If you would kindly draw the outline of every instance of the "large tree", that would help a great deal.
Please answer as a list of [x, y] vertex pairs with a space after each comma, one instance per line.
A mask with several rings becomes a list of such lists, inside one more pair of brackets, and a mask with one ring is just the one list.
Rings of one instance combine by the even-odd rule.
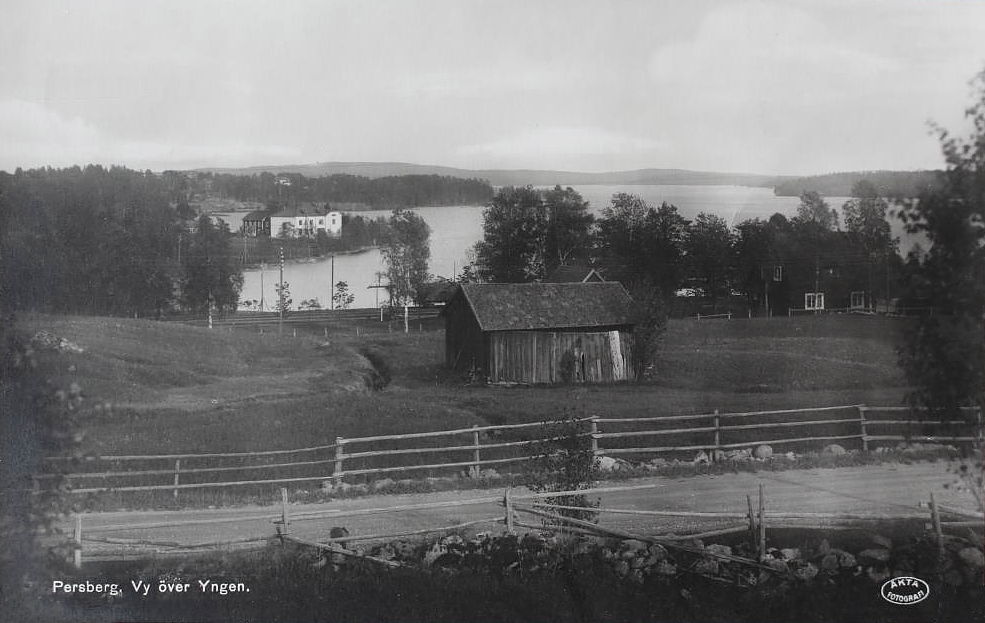
[[182, 298], [186, 307], [197, 313], [206, 313], [212, 308], [222, 313], [235, 311], [238, 305], [239, 296], [243, 283], [242, 269], [230, 247], [230, 232], [227, 224], [223, 221], [216, 226], [208, 215], [203, 215], [199, 219], [188, 249], [184, 253], [183, 259], [184, 277]]
[[973, 125], [972, 134], [966, 139], [955, 138], [945, 130], [937, 128], [946, 164], [942, 187], [924, 194], [914, 201], [905, 202], [901, 214], [909, 233], [922, 235], [930, 242], [925, 254], [912, 254], [910, 258], [907, 297], [932, 308], [932, 312], [917, 318], [909, 331], [900, 352], [902, 366], [913, 389], [909, 396], [910, 402], [927, 408], [935, 419], [952, 420], [967, 416], [960, 408], [977, 405], [981, 409], [985, 404], [983, 372], [985, 309], [985, 75], [985, 70], [975, 78], [976, 100], [966, 113]]
[[424, 219], [414, 212], [407, 210], [394, 210], [388, 220], [389, 232], [381, 250], [387, 266], [386, 275], [390, 284], [389, 288], [392, 305], [406, 305], [415, 300], [422, 284], [429, 279], [430, 248], [429, 244], [431, 231]]
[[[888, 201], [880, 195], [876, 187], [867, 180], [860, 180], [853, 185], [850, 199], [842, 205], [842, 211], [846, 231], [852, 245], [860, 250], [866, 267], [870, 308], [874, 300], [876, 277], [881, 282], [888, 282], [890, 261], [897, 255], [898, 239], [893, 238], [887, 217]], [[884, 275], [876, 275], [880, 268]], [[886, 293], [887, 300], [890, 294]]]
[[685, 246], [691, 277], [695, 279], [702, 289], [706, 297], [716, 299], [722, 296], [728, 298], [729, 283], [732, 276], [732, 260], [734, 237], [726, 221], [718, 216], [702, 212], [688, 226]]
[[656, 208], [638, 196], [619, 192], [612, 197], [610, 206], [606, 207], [597, 224], [597, 248], [610, 275], [626, 284], [646, 281], [659, 290], [664, 297], [672, 297], [683, 281], [685, 272], [685, 241], [689, 222], [679, 215], [676, 207], [665, 202]]
[[523, 187], [505, 187], [499, 190], [484, 212], [483, 237], [475, 246], [475, 269], [481, 279], [492, 282], [515, 283], [527, 282], [544, 277], [546, 272], [545, 243], [547, 232], [547, 217], [541, 194], [531, 186]]
[[836, 210], [830, 207], [823, 197], [816, 191], [805, 191], [801, 196], [796, 215], [793, 219], [794, 226], [806, 227], [826, 232], [838, 230], [838, 215]]
[[590, 248], [591, 229], [594, 219], [589, 210], [589, 205], [578, 192], [569, 187], [563, 189], [558, 186], [543, 193], [546, 221], [544, 248], [545, 271], [549, 273], [561, 265], [587, 261]]

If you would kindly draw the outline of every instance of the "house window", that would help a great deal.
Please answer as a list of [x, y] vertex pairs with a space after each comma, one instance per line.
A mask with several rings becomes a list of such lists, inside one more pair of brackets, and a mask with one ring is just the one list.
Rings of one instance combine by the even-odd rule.
[[865, 309], [865, 295], [864, 291], [852, 291], [850, 297], [850, 305], [851, 309]]
[[319, 219], [318, 224], [320, 225], [324, 225], [324, 219]]
[[773, 281], [778, 282], [783, 281], [783, 265], [777, 265], [773, 267]]
[[805, 303], [804, 308], [807, 310], [824, 310], [824, 293], [811, 293], [805, 293]]

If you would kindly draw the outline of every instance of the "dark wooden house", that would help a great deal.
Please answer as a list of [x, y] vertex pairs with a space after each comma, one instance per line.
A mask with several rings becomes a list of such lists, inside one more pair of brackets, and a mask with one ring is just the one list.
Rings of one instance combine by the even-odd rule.
[[443, 314], [446, 320], [446, 363], [451, 368], [464, 371], [471, 370], [492, 382], [551, 383], [566, 382], [612, 382], [635, 378], [632, 363], [632, 300], [622, 285], [616, 282], [577, 282], [573, 283], [467, 284], [460, 286], [446, 306]]

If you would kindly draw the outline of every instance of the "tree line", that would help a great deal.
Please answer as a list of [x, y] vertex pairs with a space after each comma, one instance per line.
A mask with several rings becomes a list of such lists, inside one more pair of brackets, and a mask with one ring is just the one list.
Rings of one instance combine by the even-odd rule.
[[467, 179], [436, 175], [407, 175], [372, 178], [348, 174], [337, 174], [313, 178], [296, 173], [237, 175], [223, 173], [166, 171], [164, 176], [172, 202], [190, 201], [197, 195], [213, 195], [245, 202], [259, 202], [264, 204], [298, 202], [323, 202], [361, 205], [374, 209], [459, 205], [483, 205], [493, 197], [493, 188], [486, 180]]
[[154, 174], [117, 167], [90, 165], [83, 168], [17, 170], [12, 174], [0, 171], [0, 218], [4, 225], [0, 241], [0, 297], [6, 310], [30, 310], [58, 313], [159, 317], [174, 310], [203, 313], [211, 308], [221, 312], [236, 310], [243, 273], [231, 244], [231, 235], [225, 223], [215, 224], [206, 216], [187, 222], [169, 200], [166, 180]]
[[796, 216], [789, 218], [779, 213], [768, 219], [745, 220], [733, 227], [717, 214], [701, 213], [693, 220], [686, 219], [673, 204], [653, 205], [638, 196], [618, 192], [596, 218], [587, 203], [573, 188], [503, 187], [484, 211], [483, 238], [473, 249], [474, 260], [460, 277], [465, 280], [496, 282], [524, 282], [548, 279], [562, 265], [593, 267], [608, 280], [620, 281], [632, 291], [644, 283], [669, 301], [679, 294], [695, 295], [726, 311], [738, 293], [752, 309], [786, 313], [788, 308], [803, 306], [803, 292], [827, 292], [832, 299], [848, 301], [850, 291], [866, 291], [865, 307], [871, 307], [874, 291], [884, 298], [887, 275], [892, 284], [898, 281], [902, 262], [887, 219], [889, 203], [869, 182], [862, 180], [852, 190], [852, 198], [841, 206], [841, 214], [816, 192], [803, 193]]

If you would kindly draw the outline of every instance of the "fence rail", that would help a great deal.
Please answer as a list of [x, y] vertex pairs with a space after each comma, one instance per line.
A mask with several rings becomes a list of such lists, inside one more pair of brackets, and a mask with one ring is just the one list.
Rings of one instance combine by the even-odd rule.
[[[404, 320], [404, 308], [394, 308], [390, 310], [375, 308], [363, 308], [328, 310], [293, 310], [283, 316], [283, 324], [314, 324], [341, 321], [371, 320]], [[212, 327], [255, 327], [275, 325], [282, 321], [278, 312], [240, 312], [212, 319]], [[407, 307], [407, 316], [409, 321], [420, 321], [438, 317], [440, 312], [439, 307]], [[207, 317], [182, 317], [169, 319], [170, 321], [205, 326], [209, 323]]]
[[[128, 455], [89, 457], [81, 465], [103, 467], [91, 471], [39, 474], [35, 479], [37, 491], [61, 475], [68, 477], [73, 493], [168, 491], [176, 498], [180, 491], [323, 482], [338, 486], [348, 479], [409, 473], [442, 473], [466, 471], [475, 476], [490, 466], [522, 466], [538, 457], [544, 443], [561, 439], [555, 422], [536, 422], [350, 438], [337, 437], [335, 443], [290, 450], [195, 454]], [[795, 409], [625, 418], [590, 417], [573, 421], [580, 429], [578, 436], [589, 439], [593, 455], [630, 455], [639, 459], [660, 455], [777, 445], [803, 450], [820, 449], [816, 444], [838, 441], [867, 451], [871, 442], [928, 442], [982, 444], [981, 412], [972, 408], [976, 422], [950, 426], [922, 421], [909, 408], [857, 405]], [[51, 467], [65, 469], [67, 457], [48, 457]], [[899, 416], [904, 413], [912, 415], [906, 420]]]
[[[290, 508], [287, 490], [280, 488], [280, 513], [246, 514], [215, 518], [183, 519], [104, 525], [82, 525], [86, 515], [74, 515], [73, 557], [76, 568], [82, 566], [84, 551], [86, 560], [131, 560], [140, 556], [155, 557], [207, 552], [232, 547], [263, 547], [275, 542], [291, 542], [391, 565], [397, 564], [345, 548], [351, 542], [382, 541], [411, 536], [459, 531], [485, 524], [502, 524], [509, 534], [515, 534], [517, 528], [546, 529], [652, 542], [684, 551], [692, 549], [687, 540], [748, 531], [758, 553], [766, 552], [766, 528], [789, 528], [856, 529], [873, 521], [931, 520], [939, 545], [943, 548], [943, 529], [956, 530], [970, 528], [981, 531], [982, 513], [938, 505], [931, 491], [929, 505], [921, 502], [915, 507], [894, 512], [812, 512], [773, 510], [766, 514], [764, 487], [760, 483], [758, 513], [754, 511], [751, 494], [746, 496], [747, 512], [709, 512], [682, 510], [649, 510], [617, 508], [599, 505], [587, 507], [565, 504], [566, 496], [634, 491], [642, 493], [665, 485], [652, 483], [584, 488], [565, 491], [520, 492], [507, 488], [504, 494], [463, 499], [397, 504], [368, 508], [333, 508], [299, 512]], [[435, 527], [349, 534], [314, 541], [300, 536], [296, 531], [299, 524], [306, 522], [429, 510], [480, 506], [496, 504], [504, 508], [504, 513]], [[275, 525], [276, 534], [236, 537], [220, 541], [185, 543], [157, 538], [112, 537], [105, 533], [124, 531], [129, 534], [145, 530], [243, 522], [262, 521]], [[629, 532], [619, 527], [575, 519], [569, 511], [583, 512], [587, 510], [600, 516], [632, 518], [632, 522], [673, 518], [707, 522], [740, 521], [732, 526], [693, 534], [654, 536]], [[715, 553], [715, 557], [758, 566], [757, 559], [742, 559], [729, 554]], [[542, 520], [539, 524], [522, 522], [522, 513]], [[120, 551], [106, 551], [106, 545], [120, 546]], [[709, 553], [696, 548], [695, 553]]]

